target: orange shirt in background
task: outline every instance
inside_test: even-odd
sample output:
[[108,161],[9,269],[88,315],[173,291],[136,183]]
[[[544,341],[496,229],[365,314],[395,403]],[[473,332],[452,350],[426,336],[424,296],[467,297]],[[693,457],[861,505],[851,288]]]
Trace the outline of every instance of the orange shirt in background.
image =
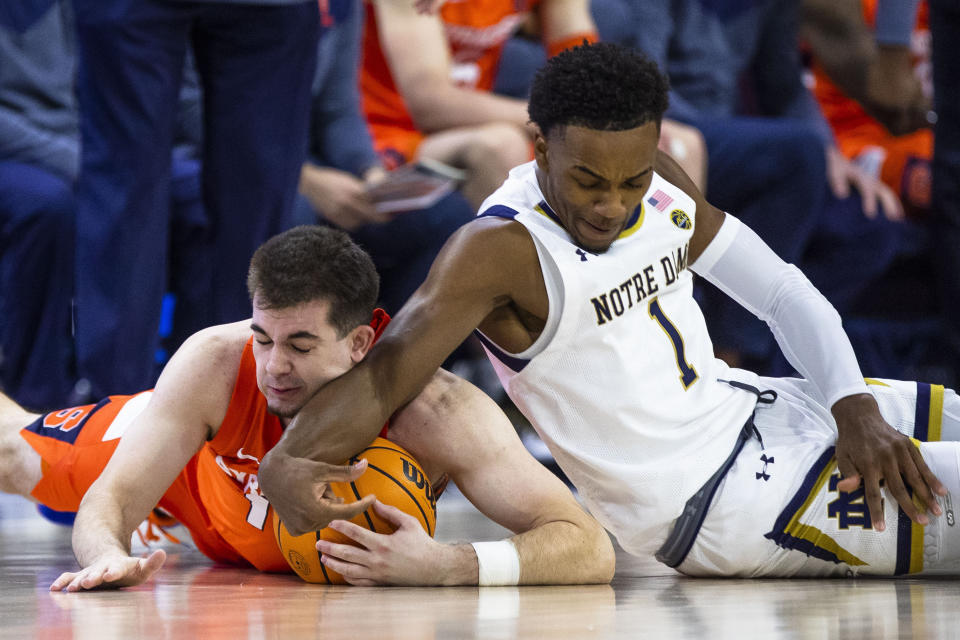
[[[451,78],[458,86],[483,91],[492,90],[503,46],[540,0],[448,0],[439,12],[451,53]],[[404,100],[394,83],[390,70],[380,45],[377,21],[373,8],[367,2],[362,64],[360,78],[363,108],[377,151],[384,155],[388,165],[395,165],[411,160],[423,136],[415,127]]]

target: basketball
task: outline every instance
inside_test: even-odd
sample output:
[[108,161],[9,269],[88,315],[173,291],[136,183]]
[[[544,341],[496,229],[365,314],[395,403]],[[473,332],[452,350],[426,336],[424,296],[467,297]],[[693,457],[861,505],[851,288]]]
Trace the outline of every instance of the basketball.
[[[430,537],[434,535],[436,519],[435,497],[429,480],[417,461],[403,448],[383,438],[377,438],[373,443],[345,464],[353,464],[366,457],[369,469],[355,482],[330,483],[333,493],[347,502],[353,502],[372,493],[382,502],[393,506],[416,518]],[[342,576],[322,564],[315,543],[320,540],[357,545],[355,541],[330,528],[297,536],[290,535],[274,510],[273,529],[281,552],[291,567],[306,582],[326,584],[347,584]],[[382,519],[371,508],[351,519],[353,523],[377,533],[390,534],[396,529],[391,523]]]

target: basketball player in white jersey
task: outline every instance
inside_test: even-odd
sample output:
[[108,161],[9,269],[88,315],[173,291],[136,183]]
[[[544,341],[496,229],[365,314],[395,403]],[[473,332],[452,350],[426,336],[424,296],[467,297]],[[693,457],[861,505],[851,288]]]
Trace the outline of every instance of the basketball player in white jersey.
[[[629,553],[651,555],[687,574],[761,576],[935,573],[960,573],[960,539],[952,500],[960,496],[960,444],[935,440],[960,440],[960,401],[952,391],[924,384],[864,379],[836,312],[796,268],[781,261],[749,228],[709,204],[673,160],[657,151],[659,124],[667,103],[667,82],[652,63],[629,49],[598,43],[556,55],[537,76],[528,108],[537,129],[534,162],[514,168],[505,184],[485,201],[478,219],[453,236],[435,262],[427,280],[404,307],[364,363],[326,386],[312,401],[322,406],[320,424],[295,421],[261,467],[261,486],[285,520],[310,499],[299,480],[314,460],[336,461],[369,440],[385,417],[413,396],[452,349],[476,328],[509,395],[532,423],[589,508]],[[705,322],[692,294],[692,271],[715,284],[769,323],[782,349],[804,379],[766,379],[715,360]],[[507,541],[496,554],[482,560],[494,567],[514,561]],[[307,527],[323,524],[322,509],[316,509]]]

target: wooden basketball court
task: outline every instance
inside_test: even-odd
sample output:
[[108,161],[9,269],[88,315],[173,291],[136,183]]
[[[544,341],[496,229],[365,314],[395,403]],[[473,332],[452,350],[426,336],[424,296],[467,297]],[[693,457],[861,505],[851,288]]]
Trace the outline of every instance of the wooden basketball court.
[[[153,582],[135,589],[67,594],[48,592],[48,586],[61,572],[76,567],[70,546],[70,530],[39,518],[33,505],[17,497],[0,496],[0,638],[113,639],[155,638],[244,639],[275,638],[425,639],[442,638],[690,638],[694,639],[953,638],[960,636],[960,581],[863,579],[831,580],[709,580],[684,578],[654,563],[645,563],[618,551],[618,570],[612,585],[562,587],[422,588],[367,588],[309,585],[294,577],[214,566],[195,550],[171,548],[167,563]],[[481,516],[454,490],[439,502],[438,538],[445,541],[499,539],[507,533]]]

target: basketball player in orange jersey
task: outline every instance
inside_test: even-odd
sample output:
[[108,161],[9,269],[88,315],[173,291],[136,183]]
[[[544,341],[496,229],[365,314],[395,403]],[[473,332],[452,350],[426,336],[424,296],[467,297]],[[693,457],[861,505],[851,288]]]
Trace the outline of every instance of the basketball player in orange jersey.
[[[916,23],[909,46],[896,47],[892,53],[874,43],[872,31],[877,7],[877,0],[806,0],[802,31],[813,55],[814,93],[834,134],[840,151],[873,177],[881,180],[899,195],[908,213],[921,214],[929,210],[931,194],[931,162],[933,150],[933,132],[928,128],[933,88],[930,73],[930,36],[926,1],[919,4]],[[886,81],[879,96],[871,96],[871,79],[885,73],[896,81]]]
[[[163,565],[165,552],[157,549],[144,559],[129,556],[133,529],[159,505],[187,527],[200,551],[217,562],[254,567],[263,571],[290,571],[271,533],[270,507],[257,485],[259,461],[281,436],[288,422],[318,389],[360,362],[389,319],[374,306],[379,286],[371,258],[341,231],[316,226],[295,228],[264,243],[251,262],[248,284],[253,302],[253,320],[208,328],[192,336],[170,360],[153,391],[42,415],[30,414],[0,394],[0,490],[31,497],[56,510],[77,510],[72,543],[82,570],[62,574],[50,588],[68,591],[143,583]],[[492,401],[466,382],[440,370],[425,389],[387,422],[386,435],[412,453],[438,485],[449,476],[481,511],[518,534],[513,540],[523,564],[524,583],[602,582],[611,579],[614,562],[612,546],[599,524],[583,512],[564,485],[525,451],[509,421]],[[424,584],[478,584],[478,557],[485,545],[443,545],[430,538],[411,517],[368,497],[350,505],[327,499],[332,517],[348,518],[371,506],[399,527],[393,554],[370,551],[382,573],[359,583]],[[365,461],[352,466],[315,465],[316,478],[331,481],[353,480],[365,471]]]

